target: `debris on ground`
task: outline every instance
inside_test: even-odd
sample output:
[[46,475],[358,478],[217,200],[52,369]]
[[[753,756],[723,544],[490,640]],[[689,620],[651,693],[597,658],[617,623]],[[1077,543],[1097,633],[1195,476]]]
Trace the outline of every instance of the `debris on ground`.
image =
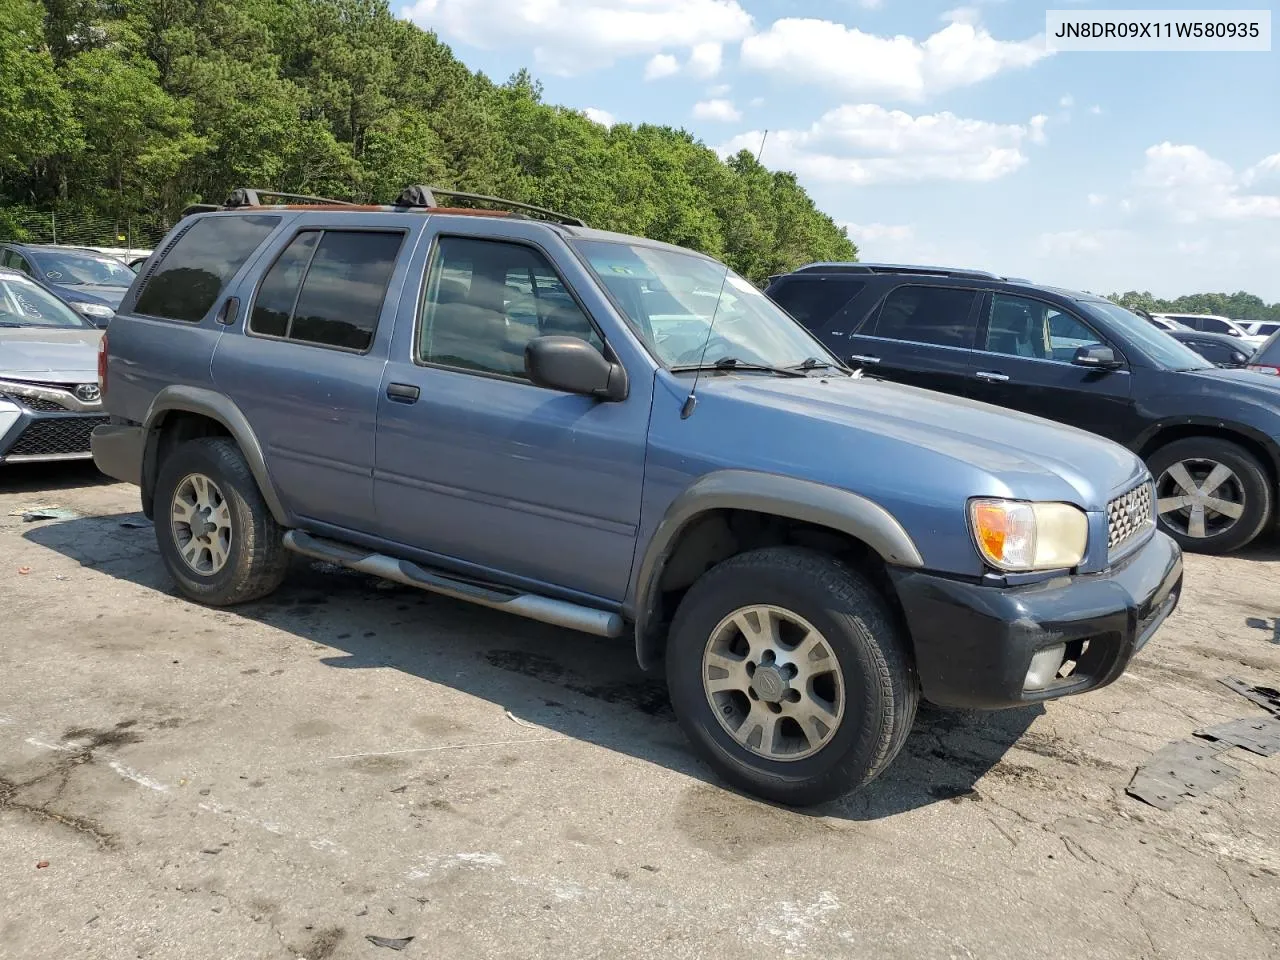
[[19,575],[26,575],[30,574],[31,570],[30,566],[23,566],[19,567],[17,571]]
[[384,947],[397,951],[404,950],[414,938],[413,936],[401,938],[390,938],[373,935],[366,935],[366,940],[377,946]]
[[135,520],[125,520],[120,522],[119,526],[126,529],[144,529],[151,526],[150,522]]
[[1218,755],[1227,748],[1195,740],[1185,740],[1172,743],[1156,752],[1147,763],[1136,771],[1126,791],[1130,796],[1163,810],[1171,810],[1179,800],[1205,794],[1238,774],[1239,770],[1220,760]]
[[508,709],[504,711],[507,718],[520,726],[537,729],[537,725],[514,715],[512,711]]
[[49,867],[49,861],[45,860],[41,860],[36,863],[36,869],[43,869]]
[[1196,731],[1194,736],[1241,748],[1265,757],[1273,756],[1280,752],[1280,716],[1267,718],[1248,718],[1232,721]]
[[1272,713],[1273,715],[1280,716],[1280,691],[1270,687],[1251,685],[1242,680],[1232,677],[1227,677],[1220,680],[1223,685]]
[[77,512],[69,509],[58,507],[47,507],[43,508],[35,508],[21,512],[23,522],[33,522],[51,520],[67,520],[78,519],[82,516]]

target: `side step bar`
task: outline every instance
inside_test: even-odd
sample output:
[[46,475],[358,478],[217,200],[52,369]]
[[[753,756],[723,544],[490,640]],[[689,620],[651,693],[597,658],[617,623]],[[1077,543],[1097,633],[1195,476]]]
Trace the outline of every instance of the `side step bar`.
[[372,552],[291,529],[284,537],[284,545],[292,551],[311,558],[335,563],[356,571],[542,622],[608,638],[621,637],[626,624],[621,615],[547,597],[524,593],[504,587],[429,570],[415,563]]

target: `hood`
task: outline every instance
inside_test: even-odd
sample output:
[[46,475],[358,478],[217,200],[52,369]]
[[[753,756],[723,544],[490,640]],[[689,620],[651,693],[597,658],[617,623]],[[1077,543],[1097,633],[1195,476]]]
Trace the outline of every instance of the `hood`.
[[1177,372],[1174,378],[1166,383],[1166,390],[1170,382],[1176,386],[1183,397],[1219,397],[1236,401],[1251,400],[1276,412],[1280,412],[1280,378],[1264,375],[1242,368],[1211,368]]
[[102,331],[90,329],[53,329],[29,327],[17,329],[0,328],[0,379],[22,380],[49,383],[92,383],[97,381],[97,354]]
[[741,375],[703,377],[698,386],[698,416],[709,398],[757,411],[740,413],[751,422],[752,444],[764,449],[777,444],[776,461],[766,468],[782,473],[804,472],[806,460],[825,482],[844,485],[852,475],[883,487],[887,496],[911,488],[917,496],[941,495],[941,491],[960,491],[962,496],[991,496],[1073,502],[1087,510],[1104,511],[1107,501],[1145,474],[1145,466],[1131,451],[1107,439],[1055,422],[955,396],[868,378],[829,378],[789,379]]
[[50,285],[56,289],[59,295],[65,299],[102,304],[116,309],[122,301],[129,288],[96,284],[59,284],[49,281]]

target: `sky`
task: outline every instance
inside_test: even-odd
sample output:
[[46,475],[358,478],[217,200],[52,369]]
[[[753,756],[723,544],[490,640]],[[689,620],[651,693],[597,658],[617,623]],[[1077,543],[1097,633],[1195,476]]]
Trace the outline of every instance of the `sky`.
[[[1046,52],[1045,5],[1019,0],[979,0],[968,5],[918,0],[419,0],[400,8],[400,15],[436,32],[466,64],[500,82],[525,65],[544,83],[545,100],[583,111],[598,123],[656,123],[684,127],[722,155],[748,147],[770,168],[793,170],[821,208],[848,229],[864,260],[968,267],[1101,293],[1146,290],[1166,298],[1196,292],[1245,290],[1280,302],[1280,52]],[[1260,4],[1161,1],[1161,9],[1240,9]],[[1131,9],[1142,4],[1055,0],[1048,8]]]

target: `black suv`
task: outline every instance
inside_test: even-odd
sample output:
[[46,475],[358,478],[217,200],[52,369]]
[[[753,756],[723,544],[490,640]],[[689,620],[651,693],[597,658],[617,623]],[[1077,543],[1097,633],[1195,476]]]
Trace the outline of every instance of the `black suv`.
[[1280,471],[1280,384],[1247,370],[1221,369],[1130,311],[1100,297],[976,271],[857,263],[816,263],[772,280],[765,292],[847,362],[876,377],[912,384],[1064,422],[1118,441],[1143,457],[1156,480],[1160,525],[1188,550],[1221,554],[1247,545],[1272,522]]

